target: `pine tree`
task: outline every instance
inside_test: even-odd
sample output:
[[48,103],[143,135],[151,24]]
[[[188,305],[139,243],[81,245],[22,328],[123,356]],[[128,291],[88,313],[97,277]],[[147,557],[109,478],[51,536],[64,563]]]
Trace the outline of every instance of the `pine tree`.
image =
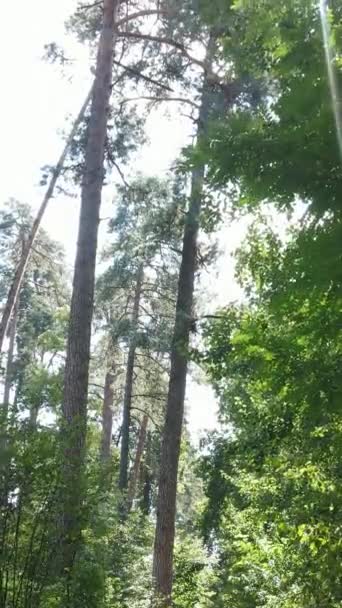
[[108,107],[111,88],[113,52],[114,44],[116,15],[118,10],[118,2],[114,0],[104,0],[103,11],[103,23],[99,43],[94,83],[93,87],[82,183],[81,206],[78,240],[73,286],[64,385],[62,442],[64,458],[62,469],[62,543],[63,547],[62,566],[66,576],[70,576],[80,538],[82,497],[84,493],[83,478],[87,417],[87,400],[91,329],[93,309],[97,238],[103,179],[103,164],[108,115]]

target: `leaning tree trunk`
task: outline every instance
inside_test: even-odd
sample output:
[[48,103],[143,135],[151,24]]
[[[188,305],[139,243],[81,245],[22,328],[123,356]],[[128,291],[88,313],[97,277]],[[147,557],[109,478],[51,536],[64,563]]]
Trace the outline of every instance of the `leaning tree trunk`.
[[[158,493],[157,512],[153,565],[153,573],[156,605],[164,608],[171,605],[173,569],[173,554],[175,531],[177,480],[184,407],[188,359],[188,351],[192,318],[193,294],[197,255],[197,243],[205,167],[203,165],[193,170],[190,200],[184,231],[182,255],[178,285],[178,292],[176,306],[176,317],[171,352],[171,369],[162,442]],[[198,143],[204,135],[208,120],[209,102],[208,85],[205,81],[203,88],[201,107],[199,117],[197,139]]]
[[119,475],[119,488],[126,491],[128,484],[129,448],[129,438],[131,418],[131,411],[133,384],[134,367],[136,347],[136,334],[139,317],[139,313],[143,276],[143,267],[141,264],[138,270],[134,298],[132,317],[132,334],[130,339],[127,360],[123,410],[123,418],[121,434],[120,468]]
[[113,417],[114,389],[113,390],[114,374],[109,371],[106,374],[105,381],[104,394],[102,412],[102,430],[100,456],[102,462],[105,468],[110,460],[111,452]]
[[61,155],[52,173],[49,184],[32,226],[31,231],[23,248],[20,259],[15,272],[11,286],[8,293],[6,302],[0,323],[0,354],[1,354],[5,337],[10,319],[20,292],[22,283],[31,254],[33,245],[40,227],[42,219],[48,204],[53,195],[57,181],[62,171],[68,152],[84,116],[90,101],[92,89],[87,96],[81,109],[74,123]]
[[104,154],[112,76],[113,53],[115,37],[115,23],[119,0],[103,0],[103,24],[100,36],[87,139],[81,197],[81,206],[77,248],[74,275],[64,381],[62,433],[61,437],[63,449],[62,484],[61,504],[62,512],[62,565],[66,574],[70,573],[78,547],[82,525],[81,518],[81,510],[84,493],[83,471],[84,467],[87,418],[87,400],[92,316],[93,312],[95,268],[99,219],[104,173]]
[[135,458],[129,481],[127,496],[127,514],[131,511],[136,493],[136,489],[139,475],[142,458],[143,453],[145,445],[148,422],[148,418],[147,414],[144,414],[139,433],[137,445]]

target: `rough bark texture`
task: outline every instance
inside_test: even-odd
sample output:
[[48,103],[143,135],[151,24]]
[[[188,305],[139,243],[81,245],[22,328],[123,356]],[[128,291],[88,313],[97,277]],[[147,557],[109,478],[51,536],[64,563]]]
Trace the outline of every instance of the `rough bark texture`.
[[74,274],[64,384],[62,436],[63,454],[62,481],[62,566],[67,574],[71,569],[77,549],[82,525],[81,518],[81,507],[84,490],[83,483],[83,476],[87,415],[88,378],[89,369],[91,328],[93,310],[95,269],[99,218],[104,172],[103,162],[112,74],[113,51],[115,35],[115,24],[118,5],[118,0],[104,0],[103,25],[100,36],[87,139],[81,197],[81,207],[77,249]]
[[129,449],[129,435],[131,419],[131,408],[132,400],[133,380],[134,366],[136,347],[136,333],[139,317],[140,302],[143,278],[143,268],[141,264],[138,270],[134,298],[132,317],[132,335],[130,340],[127,361],[125,385],[123,409],[123,417],[121,437],[120,463],[119,482],[119,488],[126,491],[128,484]]
[[100,455],[103,463],[105,465],[110,461],[112,436],[113,416],[114,391],[113,389],[114,375],[111,371],[106,373],[105,382],[102,415],[102,426],[101,449]]
[[137,445],[135,458],[133,466],[130,477],[127,496],[127,510],[128,514],[131,511],[136,493],[136,489],[139,476],[141,463],[146,439],[147,428],[148,424],[148,415],[144,414],[139,433],[138,441]]
[[[171,605],[173,565],[173,555],[175,528],[177,481],[178,467],[182,429],[188,360],[188,350],[192,318],[194,283],[197,255],[197,240],[205,167],[201,166],[193,170],[189,207],[184,232],[181,264],[178,285],[178,293],[176,307],[176,316],[171,353],[171,369],[161,452],[159,485],[158,492],[157,515],[154,550],[153,571],[155,594],[154,604],[163,608]],[[203,136],[208,120],[209,99],[207,83],[204,82],[197,137],[198,142]]]
[[30,232],[23,248],[19,262],[17,266],[11,286],[8,293],[6,302],[0,323],[0,354],[1,354],[4,340],[12,313],[19,295],[22,283],[30,257],[33,245],[40,227],[42,219],[48,204],[53,195],[56,184],[65,162],[65,160],[71,144],[84,117],[85,112],[89,104],[91,96],[91,91],[90,91],[77,117],[74,122],[73,126],[61,155],[55,167],[51,176],[50,181],[43,200],[39,208]]

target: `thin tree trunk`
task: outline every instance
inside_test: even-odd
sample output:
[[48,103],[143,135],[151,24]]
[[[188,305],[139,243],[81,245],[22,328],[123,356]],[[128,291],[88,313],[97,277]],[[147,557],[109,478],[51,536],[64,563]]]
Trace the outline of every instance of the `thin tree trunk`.
[[7,421],[10,401],[10,393],[13,380],[13,363],[15,344],[16,332],[17,328],[18,306],[18,301],[13,309],[13,313],[9,329],[9,342],[7,356],[6,372],[5,381],[3,403],[3,413],[4,425]]
[[29,417],[31,431],[36,431],[37,429],[37,425],[38,417],[41,405],[39,404],[35,404],[31,406],[30,411],[30,419]]
[[61,155],[52,173],[49,184],[42,202],[39,208],[35,219],[22,251],[20,259],[15,272],[11,286],[8,293],[6,302],[0,323],[0,354],[1,354],[4,340],[12,313],[19,295],[22,283],[30,257],[33,245],[40,227],[42,219],[48,204],[54,193],[55,186],[63,168],[70,146],[84,117],[85,113],[90,101],[92,88],[87,96],[79,113],[74,122],[73,126]]
[[18,300],[13,310],[13,314],[9,328],[9,344],[8,348],[4,391],[3,402],[0,419],[0,488],[0,506],[5,506],[7,503],[7,482],[6,478],[8,458],[8,417],[10,402],[10,393],[13,381],[14,369],[13,360],[14,358],[15,342],[17,326],[18,310]]
[[145,515],[149,515],[151,510],[152,486],[153,475],[152,471],[151,452],[152,447],[151,434],[149,431],[147,434],[145,454],[142,470],[142,480],[141,482],[143,487],[141,503],[141,510]]
[[[188,361],[188,351],[192,318],[193,297],[197,255],[197,240],[203,190],[205,167],[203,165],[193,170],[190,200],[184,231],[182,255],[178,285],[178,291],[176,307],[176,316],[171,353],[171,369],[161,452],[159,484],[158,490],[157,513],[153,565],[153,573],[155,594],[154,603],[162,608],[171,606],[173,575],[173,551],[174,545],[178,465],[182,430]],[[208,121],[209,103],[208,84],[205,80],[203,87],[197,141],[199,142],[204,135]],[[207,59],[210,63],[211,44],[209,44]]]
[[145,445],[148,422],[148,415],[144,414],[139,433],[138,441],[136,451],[135,459],[132,470],[129,482],[127,497],[127,514],[131,511],[136,492],[137,483],[139,475],[142,457]]
[[87,406],[91,329],[93,311],[95,270],[99,219],[104,173],[104,154],[112,76],[113,55],[115,36],[115,24],[119,0],[103,0],[103,24],[100,36],[87,139],[81,197],[81,206],[77,249],[74,273],[64,383],[62,434],[63,457],[62,476],[62,527],[63,567],[66,574],[70,573],[78,547],[82,527],[81,510],[85,490],[83,476],[87,419]]
[[132,316],[132,334],[129,343],[129,347],[127,361],[125,385],[123,409],[123,417],[121,437],[120,465],[119,480],[119,488],[126,491],[128,484],[129,449],[129,436],[131,420],[131,410],[133,383],[133,377],[136,346],[136,332],[138,323],[141,293],[143,278],[143,266],[140,264],[137,275]]
[[102,428],[101,447],[100,456],[103,464],[106,465],[110,461],[112,437],[114,392],[113,387],[114,375],[111,371],[106,373],[105,382],[102,415]]

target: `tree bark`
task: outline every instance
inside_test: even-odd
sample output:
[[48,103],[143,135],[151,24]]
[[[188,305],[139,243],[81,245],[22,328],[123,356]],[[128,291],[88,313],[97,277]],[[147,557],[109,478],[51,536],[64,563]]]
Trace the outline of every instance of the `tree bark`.
[[129,482],[127,497],[127,514],[131,511],[136,493],[137,482],[138,480],[140,469],[142,457],[145,445],[148,422],[148,415],[144,414],[139,433],[138,441],[136,451],[135,459],[132,470]]
[[135,357],[136,347],[136,333],[139,317],[140,302],[143,278],[143,267],[141,264],[138,270],[134,298],[132,317],[132,334],[130,338],[127,361],[125,385],[123,409],[123,417],[121,437],[120,463],[119,482],[119,488],[126,491],[128,484],[129,448],[129,439],[131,419],[132,389],[133,391],[133,377]]
[[18,300],[13,310],[13,314],[9,328],[9,343],[7,355],[6,371],[5,380],[3,401],[0,419],[0,503],[0,507],[7,505],[7,497],[8,493],[6,488],[7,484],[6,476],[8,461],[8,417],[10,402],[10,393],[13,381],[14,371],[13,359],[14,359],[15,342],[17,326],[18,310]]
[[62,474],[62,567],[67,575],[71,570],[80,540],[82,525],[81,519],[84,490],[83,474],[84,470],[87,411],[88,381],[92,317],[93,313],[95,269],[100,206],[104,175],[104,153],[108,116],[108,110],[111,88],[116,15],[120,0],[103,0],[103,24],[99,43],[85,155],[85,161],[81,195],[81,206],[77,249],[74,274],[64,380],[62,432],[63,459]]
[[111,371],[106,373],[105,382],[103,403],[102,416],[102,426],[101,449],[100,455],[103,465],[107,465],[110,460],[111,452],[112,435],[113,417],[113,410],[114,392],[113,387],[114,375]]
[[[201,207],[205,166],[203,165],[193,169],[189,207],[184,230],[182,254],[178,285],[175,322],[171,352],[171,369],[162,442],[157,507],[157,515],[153,563],[153,574],[155,595],[154,599],[155,605],[162,608],[171,606],[173,575],[173,551],[174,545],[178,465],[182,430],[188,361],[188,351],[192,319],[194,284],[197,256],[197,240]],[[210,101],[208,91],[209,87],[205,76],[199,115],[197,138],[198,143],[203,138],[207,125]],[[206,59],[211,66],[210,56],[212,51],[210,42]]]
[[142,484],[143,488],[141,504],[141,510],[145,515],[149,515],[151,510],[152,488],[153,475],[152,471],[151,460],[151,433],[148,433],[147,435],[145,455],[143,466],[142,475]]
[[79,113],[74,122],[73,126],[61,155],[52,173],[49,184],[32,226],[30,234],[28,236],[22,251],[20,259],[15,272],[11,286],[8,293],[6,302],[0,323],[0,354],[1,354],[4,340],[12,313],[19,295],[22,283],[31,254],[33,245],[40,227],[45,211],[49,202],[53,195],[56,184],[64,165],[71,144],[83,119],[91,98],[92,88],[87,96]]
[[13,310],[11,322],[9,326],[9,342],[7,356],[6,372],[4,389],[3,404],[3,411],[4,425],[7,421],[10,401],[10,393],[13,380],[13,363],[15,344],[16,332],[17,328],[18,308],[18,300]]

